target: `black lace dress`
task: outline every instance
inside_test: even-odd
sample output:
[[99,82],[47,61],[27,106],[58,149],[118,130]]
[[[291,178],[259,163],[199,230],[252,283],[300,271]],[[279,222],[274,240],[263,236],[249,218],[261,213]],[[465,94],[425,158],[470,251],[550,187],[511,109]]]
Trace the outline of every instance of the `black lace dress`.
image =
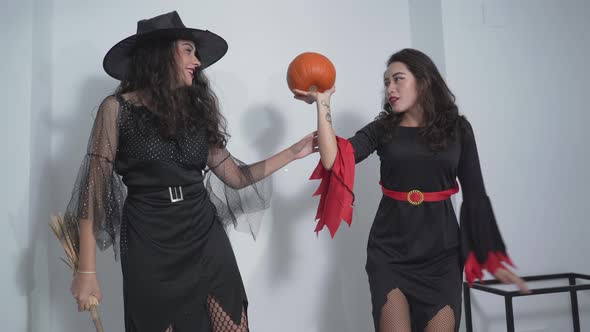
[[[122,267],[125,316],[125,328],[127,332],[162,332],[171,327],[176,331],[219,331],[233,331],[235,326],[246,326],[247,297],[231,246],[224,228],[243,213],[247,214],[265,209],[270,196],[269,184],[263,181],[253,185],[258,179],[249,167],[232,158],[226,149],[212,149],[207,145],[206,130],[196,129],[179,134],[173,139],[164,139],[158,132],[158,117],[143,106],[134,106],[120,96],[109,96],[100,106],[89,142],[87,154],[83,162],[66,215],[68,222],[84,222],[93,219],[98,246],[103,250],[113,244],[116,256],[118,240],[120,236],[120,258]],[[212,191],[211,173],[206,172],[207,166],[226,185],[219,196]],[[255,193],[245,207],[239,199],[239,187]]]

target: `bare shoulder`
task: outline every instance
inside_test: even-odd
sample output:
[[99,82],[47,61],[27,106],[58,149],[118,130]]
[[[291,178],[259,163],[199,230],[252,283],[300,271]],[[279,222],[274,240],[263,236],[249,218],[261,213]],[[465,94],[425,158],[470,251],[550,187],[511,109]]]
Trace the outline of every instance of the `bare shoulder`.
[[116,97],[117,96],[111,95],[109,96],[108,96],[101,102],[100,109],[118,109],[119,105],[119,102]]

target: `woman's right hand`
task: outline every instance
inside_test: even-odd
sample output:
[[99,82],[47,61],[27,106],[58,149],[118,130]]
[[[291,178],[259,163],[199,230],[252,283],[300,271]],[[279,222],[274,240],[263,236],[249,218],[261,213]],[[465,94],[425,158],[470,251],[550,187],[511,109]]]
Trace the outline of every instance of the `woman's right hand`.
[[102,299],[102,295],[99,284],[96,274],[81,274],[77,273],[74,277],[71,286],[71,292],[77,303],[79,312],[89,310],[90,306],[88,301],[91,296],[93,296],[100,302]]
[[291,90],[294,94],[294,98],[300,100],[307,102],[309,104],[316,102],[320,102],[325,101],[329,106],[329,103],[331,96],[335,91],[335,85],[333,87],[323,92],[313,91],[306,91],[295,89]]

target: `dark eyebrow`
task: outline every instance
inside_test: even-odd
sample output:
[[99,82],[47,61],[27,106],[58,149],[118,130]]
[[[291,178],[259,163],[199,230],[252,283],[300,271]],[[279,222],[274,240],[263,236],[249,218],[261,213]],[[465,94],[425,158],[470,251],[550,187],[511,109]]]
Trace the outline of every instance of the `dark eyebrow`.
[[399,74],[404,75],[406,74],[402,72],[401,72],[397,72],[392,75],[392,76],[401,75]]

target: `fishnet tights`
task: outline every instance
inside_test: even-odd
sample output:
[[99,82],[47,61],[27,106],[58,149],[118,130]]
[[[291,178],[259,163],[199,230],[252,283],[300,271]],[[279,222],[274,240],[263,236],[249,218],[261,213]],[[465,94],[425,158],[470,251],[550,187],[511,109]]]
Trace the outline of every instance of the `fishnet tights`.
[[[379,332],[412,332],[411,325],[409,305],[405,296],[399,289],[394,289],[388,293],[386,302],[382,309],[379,325]],[[451,307],[447,305],[438,312],[429,322],[424,332],[455,332],[455,319],[454,312]]]
[[454,311],[447,305],[438,312],[429,322],[424,332],[455,332],[455,318]]
[[405,296],[399,289],[394,289],[388,293],[386,302],[382,309],[379,325],[379,332],[411,332],[411,327],[409,305]]
[[[236,325],[229,315],[225,311],[222,307],[216,300],[213,296],[209,295],[207,299],[208,310],[213,332],[249,332],[248,325],[247,316],[244,308],[242,311],[241,321],[240,321],[239,325]],[[174,332],[174,328],[171,326],[164,332]]]
[[210,320],[213,328],[213,332],[249,332],[248,325],[247,316],[244,308],[242,311],[241,320],[239,324],[240,325],[236,325],[229,315],[225,311],[213,296],[209,295],[207,299],[209,311]]

